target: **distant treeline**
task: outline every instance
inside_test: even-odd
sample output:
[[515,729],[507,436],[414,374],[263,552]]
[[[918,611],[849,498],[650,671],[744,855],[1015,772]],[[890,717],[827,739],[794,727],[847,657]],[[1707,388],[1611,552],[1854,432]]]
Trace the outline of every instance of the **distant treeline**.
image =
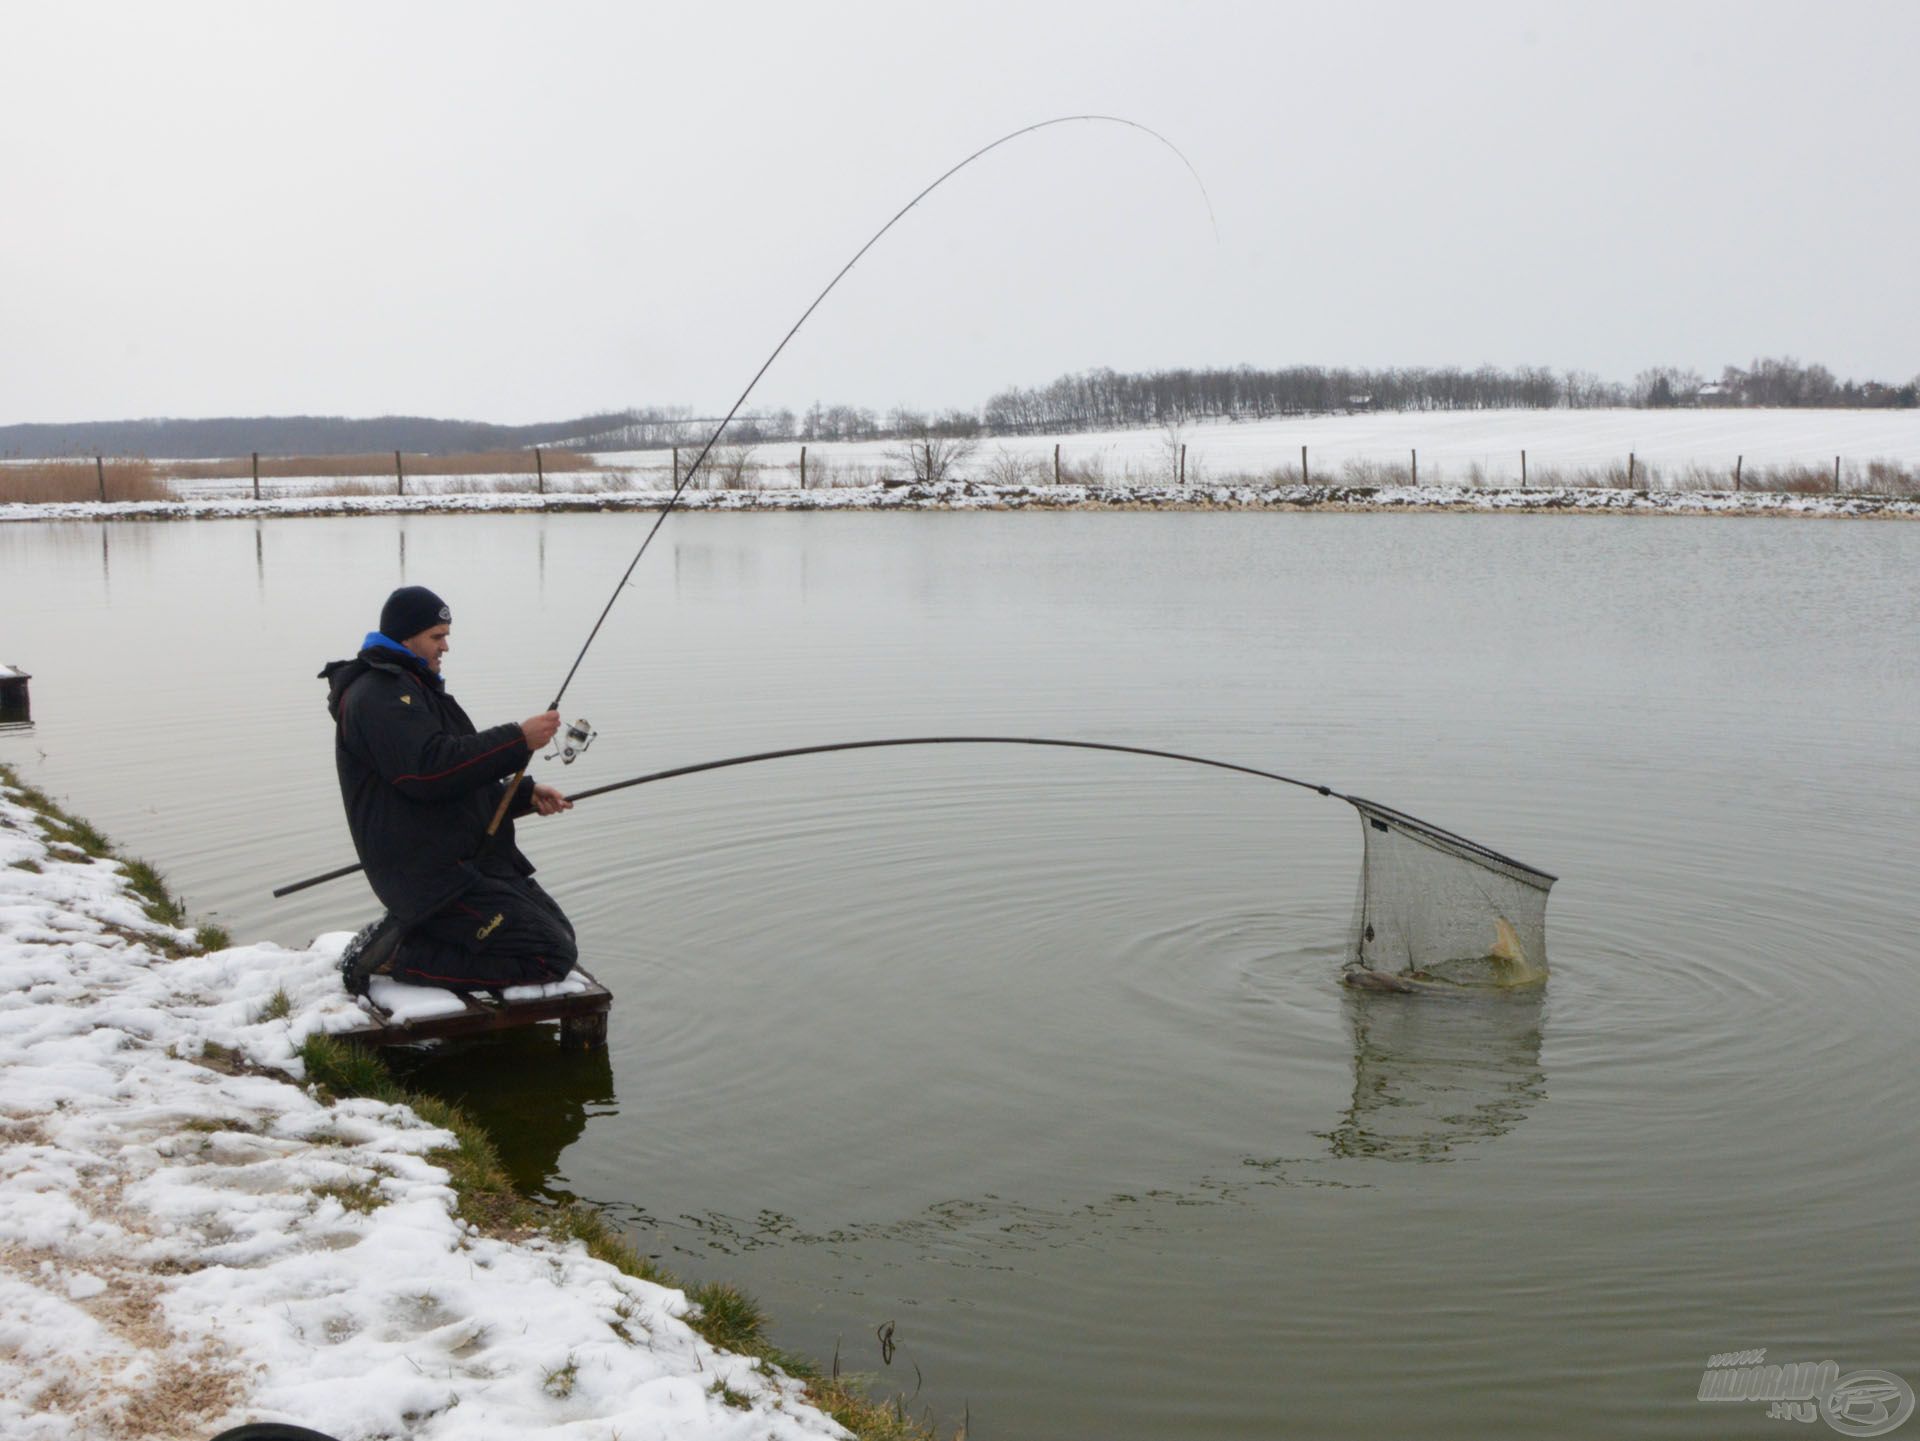
[[[1286,415],[1345,410],[1443,411],[1506,408],[1588,408],[1633,406],[1912,407],[1920,404],[1920,378],[1897,387],[1878,382],[1839,381],[1823,366],[1763,357],[1746,368],[1727,366],[1715,383],[1690,370],[1662,367],[1642,372],[1630,387],[1581,371],[1421,368],[1375,370],[1312,367],[1176,370],[1129,374],[1100,370],[1064,376],[1039,389],[1011,388],[988,399],[978,422],[990,433],[1040,433],[1163,424],[1170,418],[1252,420]],[[929,419],[929,429],[939,430],[949,417]]]
[[561,447],[569,442],[628,422],[628,413],[610,413],[563,421],[516,426],[404,416],[357,418],[313,416],[188,419],[154,419],[63,424],[23,424],[0,427],[0,457],[62,458],[103,455],[190,459],[246,456],[256,451],[265,456],[338,455],[399,450],[420,455],[526,449],[535,446]]
[[[1714,382],[1691,370],[1660,366],[1642,372],[1631,385],[1603,380],[1590,372],[1521,367],[1356,369],[1298,366],[1269,370],[1249,366],[1126,373],[1103,369],[1068,375],[1036,389],[1009,387],[975,410],[876,410],[840,404],[738,416],[727,436],[735,444],[1065,432],[1162,425],[1175,420],[1255,420],[1287,415],[1362,410],[1422,411],[1681,406],[1894,408],[1920,407],[1920,377],[1901,385],[1838,379],[1823,365],[1761,357],[1746,367],[1727,366]],[[357,419],[312,416],[31,424],[0,427],[0,458],[53,458],[101,455],[180,459],[227,457],[354,455],[395,450],[431,455],[533,448],[615,451],[702,443],[718,421],[683,407],[651,407],[609,412],[556,422],[515,426],[403,416]]]

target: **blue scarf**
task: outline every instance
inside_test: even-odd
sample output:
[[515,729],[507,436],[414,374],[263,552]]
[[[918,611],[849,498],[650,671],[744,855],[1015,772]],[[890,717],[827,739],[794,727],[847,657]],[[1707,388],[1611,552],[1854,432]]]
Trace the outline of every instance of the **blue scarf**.
[[381,632],[375,631],[367,634],[360,650],[377,649],[392,650],[410,662],[415,670],[434,686],[444,688],[444,680],[432,671],[423,660],[402,644]]

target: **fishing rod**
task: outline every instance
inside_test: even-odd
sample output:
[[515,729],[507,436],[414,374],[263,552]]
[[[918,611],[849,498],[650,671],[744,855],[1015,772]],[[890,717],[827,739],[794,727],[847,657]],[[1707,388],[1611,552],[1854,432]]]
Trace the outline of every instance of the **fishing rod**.
[[[937,745],[1015,745],[1109,752],[1171,760],[1227,771],[1287,784],[1351,803],[1355,799],[1324,785],[1237,763],[1166,750],[1121,744],[1069,739],[1011,736],[932,736],[859,740],[776,749],[675,767],[583,790],[569,797],[574,803],[638,786],[699,773],[781,759],[843,751]],[[278,898],[363,870],[357,862],[277,889],[271,894]]]
[[[1204,181],[1183,152],[1162,134],[1134,120],[1106,114],[1080,114],[1056,117],[1016,129],[973,152],[941,174],[904,205],[861,246],[812,301],[752,377],[678,482],[611,594],[547,710],[557,710],[580,665],[642,557],[718,440],[770,367],[817,308],[873,246],[926,197],[954,175],[992,151],[1027,134],[1058,125],[1083,122],[1117,124],[1144,133],[1173,152],[1191,174],[1205,202],[1217,242],[1218,225]],[[497,833],[527,767],[523,766],[513,775],[486,829],[488,839]]]

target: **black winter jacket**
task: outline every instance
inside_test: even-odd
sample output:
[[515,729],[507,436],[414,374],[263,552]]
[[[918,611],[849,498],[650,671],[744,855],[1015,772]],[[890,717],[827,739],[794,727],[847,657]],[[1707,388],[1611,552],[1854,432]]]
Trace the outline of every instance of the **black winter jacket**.
[[[331,662],[319,675],[329,683],[328,709],[336,721],[336,764],[351,835],[360,860],[379,899],[404,925],[417,922],[454,899],[477,878],[483,838],[507,777],[532,759],[519,725],[508,722],[480,733],[445,689],[443,681],[409,653],[369,645],[355,660]],[[486,845],[483,865],[487,871],[532,875],[534,866],[517,850],[510,818]],[[509,817],[531,811],[532,779],[523,778]]]

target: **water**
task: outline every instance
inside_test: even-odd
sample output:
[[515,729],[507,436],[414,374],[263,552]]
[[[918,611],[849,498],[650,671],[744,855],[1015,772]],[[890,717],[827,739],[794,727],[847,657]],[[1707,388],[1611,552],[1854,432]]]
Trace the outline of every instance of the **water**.
[[[419,1079],[467,1099],[499,1133],[525,1186],[597,1202],[684,1277],[735,1279],[768,1303],[779,1343],[868,1372],[979,1438],[1770,1434],[1765,1405],[1694,1400],[1707,1355],[1742,1348],[1920,1378],[1913,1201],[1920,1165],[1913,1061],[1920,668],[1913,599],[1920,526],[1580,517],[1064,514],[675,516],[566,697],[602,737],[565,780],[579,787],[732,753],[877,735],[1010,731],[1145,744],[1246,762],[1375,797],[1557,873],[1545,994],[1449,1006],[1346,994],[1335,984],[1361,851],[1352,810],[1311,793],[1160,762],[1058,751],[894,750],[749,766],[605,797],[521,833],[617,1000],[604,1058],[492,1051],[437,1060]],[[270,887],[349,861],[316,670],[352,649],[392,584],[429,583],[455,607],[450,684],[481,725],[528,714],[551,696],[646,520],[509,516],[0,528],[9,603],[0,656],[34,672],[34,730],[0,734],[0,756],[167,870],[194,908],[244,935],[298,943],[372,914],[358,880],[271,902]],[[883,1366],[875,1329],[891,1321],[900,1351]]]

